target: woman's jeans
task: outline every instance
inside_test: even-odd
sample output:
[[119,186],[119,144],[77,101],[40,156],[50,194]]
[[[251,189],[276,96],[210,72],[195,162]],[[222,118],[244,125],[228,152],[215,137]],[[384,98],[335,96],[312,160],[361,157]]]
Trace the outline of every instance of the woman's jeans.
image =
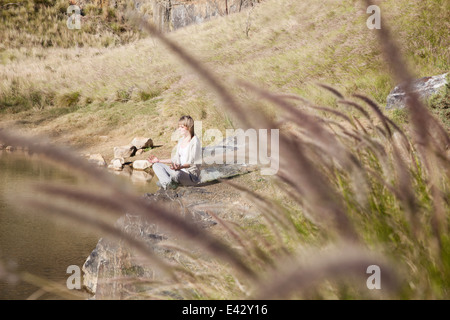
[[168,185],[173,181],[182,185],[186,186],[190,186],[194,185],[198,183],[198,179],[192,175],[182,170],[175,170],[171,169],[168,165],[161,163],[154,163],[152,166],[153,170],[158,178],[160,183],[164,187]]

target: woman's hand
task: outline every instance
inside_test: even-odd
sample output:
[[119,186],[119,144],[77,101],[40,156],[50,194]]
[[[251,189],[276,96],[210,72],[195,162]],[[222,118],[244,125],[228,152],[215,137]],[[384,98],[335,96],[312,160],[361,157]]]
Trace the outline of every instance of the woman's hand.
[[180,170],[182,167],[180,164],[174,163],[172,161],[170,168],[173,170]]
[[155,156],[151,155],[148,157],[148,161],[152,163],[156,163],[161,161]]

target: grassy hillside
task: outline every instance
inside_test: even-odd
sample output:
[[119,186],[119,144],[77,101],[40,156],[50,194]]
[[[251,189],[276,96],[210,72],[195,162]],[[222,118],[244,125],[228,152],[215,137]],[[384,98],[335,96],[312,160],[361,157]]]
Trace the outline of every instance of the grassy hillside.
[[[134,134],[146,134],[167,141],[169,136],[166,130],[181,113],[190,113],[197,119],[205,120],[206,126],[222,129],[232,121],[222,110],[205,85],[189,70],[173,59],[171,54],[155,40],[148,38],[127,44],[109,47],[99,46],[109,33],[105,31],[71,30],[61,27],[66,18],[60,15],[49,16],[47,23],[58,27],[33,26],[34,20],[25,15],[28,27],[43,30],[39,39],[31,37],[30,45],[18,46],[2,41],[0,73],[0,108],[3,119],[20,119],[25,126],[61,137],[79,146],[95,143],[93,136],[108,135],[126,141]],[[315,103],[336,106],[334,98],[316,87],[318,82],[334,86],[346,94],[369,93],[380,105],[384,105],[386,96],[395,84],[381,58],[373,30],[366,28],[367,14],[359,1],[272,1],[268,0],[250,10],[199,25],[194,25],[170,34],[170,38],[184,46],[201,61],[205,63],[244,100],[251,103],[251,96],[234,83],[235,79],[242,79],[278,92],[297,94]],[[386,18],[394,30],[414,73],[419,77],[447,72],[449,68],[448,22],[445,17],[445,1],[383,1],[382,18]],[[3,38],[13,39],[22,27],[7,23],[1,25]],[[56,41],[55,46],[44,48],[38,44],[45,38]],[[34,11],[29,3],[27,8],[18,9],[23,14]],[[2,11],[4,21],[17,21],[4,16],[8,11]],[[75,38],[81,40],[82,47],[73,42]],[[57,2],[61,12],[65,3]],[[93,120],[98,124],[94,128],[89,125]],[[268,112],[274,112],[268,107],[260,106]],[[79,34],[71,40],[72,32]]]

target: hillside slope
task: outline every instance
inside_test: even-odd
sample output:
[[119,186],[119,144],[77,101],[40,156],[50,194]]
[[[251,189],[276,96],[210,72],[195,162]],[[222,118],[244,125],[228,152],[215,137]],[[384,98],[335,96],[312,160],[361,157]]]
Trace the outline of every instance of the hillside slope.
[[[85,149],[102,148],[109,150],[115,144],[126,144],[134,135],[147,135],[164,144],[169,143],[174,122],[182,114],[189,113],[197,120],[204,120],[204,129],[215,128],[222,130],[232,125],[239,126],[239,119],[231,119],[222,109],[214,95],[192,70],[186,68],[158,41],[149,37],[126,44],[110,47],[77,46],[69,48],[47,47],[3,48],[1,52],[0,77],[0,100],[1,120],[13,126],[49,135],[59,141]],[[369,16],[360,2],[355,0],[335,1],[330,0],[322,1],[267,0],[248,10],[198,25],[192,25],[169,34],[169,38],[179,43],[214,72],[245,103],[260,105],[261,110],[276,115],[276,111],[256,101],[235,83],[238,78],[277,92],[297,94],[315,103],[337,107],[334,97],[317,88],[317,83],[327,83],[348,96],[357,92],[369,95],[381,105],[385,103],[386,96],[395,84],[381,57],[374,31],[367,28],[366,21]],[[382,19],[390,25],[416,77],[445,73],[449,70],[449,43],[445,1],[390,1],[382,2]],[[97,137],[106,135],[110,138],[107,143]],[[55,24],[66,22],[55,20]]]

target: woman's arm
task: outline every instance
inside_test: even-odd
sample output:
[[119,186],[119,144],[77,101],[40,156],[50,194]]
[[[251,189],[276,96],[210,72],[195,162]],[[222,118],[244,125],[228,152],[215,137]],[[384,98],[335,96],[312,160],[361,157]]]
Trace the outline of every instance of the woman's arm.
[[162,159],[157,162],[168,164],[171,164],[172,162],[172,160],[170,159]]
[[182,165],[178,164],[174,164],[174,168],[175,170],[179,170],[184,168],[188,168],[192,165],[188,164],[184,164]]
[[147,160],[152,163],[162,163],[171,164],[172,162],[172,160],[170,159],[160,159],[155,156],[151,155],[150,155]]
[[190,164],[186,164],[180,165],[172,162],[172,159],[158,159],[158,158],[154,156],[150,156],[148,159],[149,162],[154,163],[160,163],[171,164],[171,169],[175,170],[179,170],[185,168],[189,168],[190,166]]

